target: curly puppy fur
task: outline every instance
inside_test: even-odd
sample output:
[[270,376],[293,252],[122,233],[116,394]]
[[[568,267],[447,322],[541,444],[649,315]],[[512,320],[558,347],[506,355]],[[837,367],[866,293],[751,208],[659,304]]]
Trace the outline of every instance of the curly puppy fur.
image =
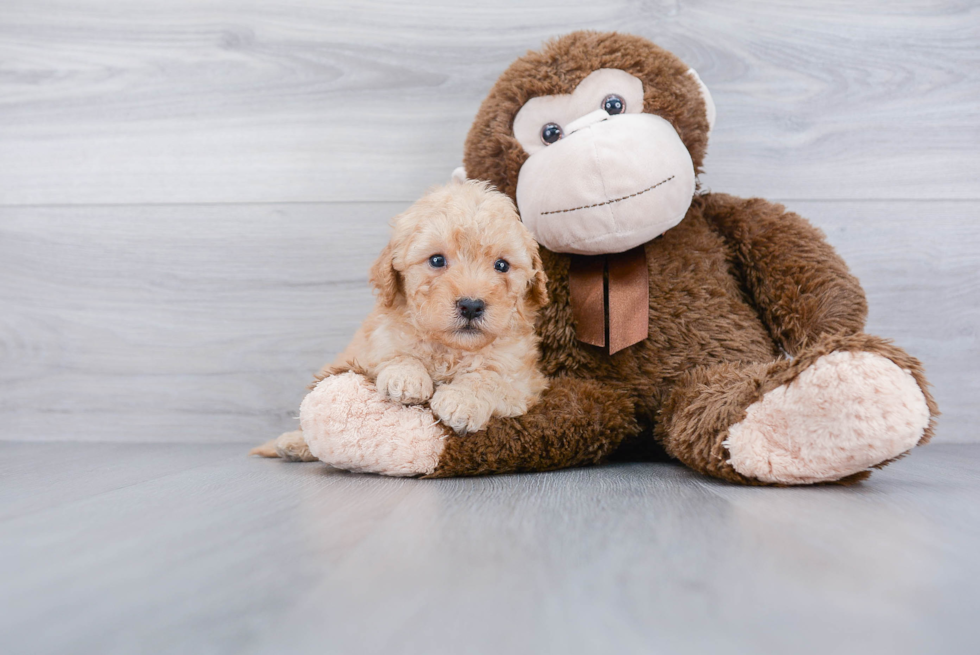
[[[370,280],[377,292],[377,304],[345,351],[317,377],[348,370],[356,364],[391,401],[413,405],[428,402],[435,415],[459,434],[480,431],[492,417],[510,417],[525,413],[547,385],[537,366],[538,352],[534,324],[535,312],[547,301],[546,278],[534,239],[521,223],[512,202],[485,183],[469,181],[435,188],[392,222],[392,238],[371,269]],[[458,305],[465,298],[484,302],[482,315],[467,321]],[[431,257],[442,256],[445,265],[432,266]],[[508,270],[496,270],[502,261]]]

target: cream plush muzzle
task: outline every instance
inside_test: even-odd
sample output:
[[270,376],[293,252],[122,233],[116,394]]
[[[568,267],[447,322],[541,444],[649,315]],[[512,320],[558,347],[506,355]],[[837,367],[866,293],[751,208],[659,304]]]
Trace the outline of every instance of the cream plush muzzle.
[[[591,255],[625,252],[652,239],[678,224],[685,216],[694,195],[696,180],[692,158],[672,125],[663,118],[644,112],[644,88],[640,79],[621,69],[599,69],[586,76],[570,94],[538,96],[527,101],[514,118],[513,134],[529,156],[519,172],[516,198],[523,221],[541,245],[555,252]],[[710,93],[692,68],[687,73],[697,82],[710,130],[715,121],[715,108]],[[550,123],[561,127],[562,138],[549,146],[542,139],[542,128]],[[614,94],[623,102],[623,113],[612,115],[603,110],[604,100]]]
[[690,154],[669,121],[652,114],[630,113],[611,116],[599,109],[565,126],[565,134],[559,141],[532,154],[520,169],[516,197],[522,220],[540,244],[555,252],[592,255],[623,252],[647,242],[679,223],[684,217],[691,203],[695,189],[695,172]]

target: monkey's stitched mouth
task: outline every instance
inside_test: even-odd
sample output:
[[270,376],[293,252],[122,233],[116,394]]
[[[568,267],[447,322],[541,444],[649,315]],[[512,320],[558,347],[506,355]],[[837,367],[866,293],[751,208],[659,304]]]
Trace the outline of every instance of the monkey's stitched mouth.
[[539,215],[550,215],[570,212],[598,207],[615,203],[632,198],[636,197],[654,189],[672,180],[676,176],[672,175],[667,178],[640,191],[628,195],[598,203],[565,209],[543,212]]

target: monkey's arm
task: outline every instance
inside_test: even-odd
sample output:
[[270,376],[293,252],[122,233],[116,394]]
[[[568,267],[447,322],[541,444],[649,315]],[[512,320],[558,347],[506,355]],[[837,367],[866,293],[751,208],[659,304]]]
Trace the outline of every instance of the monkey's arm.
[[403,476],[445,477],[519,471],[549,470],[596,463],[607,457],[624,439],[639,432],[632,400],[628,390],[611,387],[596,380],[558,377],[525,416],[493,419],[483,431],[459,437],[437,420],[428,408],[403,405],[386,400],[364,376],[351,372],[325,378],[304,400],[300,409],[302,431],[313,457],[340,469]]
[[603,460],[627,437],[636,434],[639,428],[634,417],[635,411],[628,393],[589,379],[559,377],[553,379],[539,401],[521,417],[492,419],[484,430],[461,437],[454,435],[447,438],[436,469],[428,477],[443,477],[524,471],[539,471],[594,464]]
[[863,331],[867,312],[867,301],[859,282],[825,239],[823,233],[796,214],[786,211],[784,207],[759,199],[742,199],[724,194],[710,194],[704,197],[704,216],[730,243],[741,280],[772,335],[788,353],[795,354],[824,334],[855,334]]
[[598,463],[607,457],[625,438],[638,432],[633,403],[626,390],[618,390],[594,380],[559,376],[553,380],[538,402],[521,417],[493,419],[484,430],[461,437],[454,435],[447,438],[436,469],[428,477],[443,477],[524,471],[550,470]]

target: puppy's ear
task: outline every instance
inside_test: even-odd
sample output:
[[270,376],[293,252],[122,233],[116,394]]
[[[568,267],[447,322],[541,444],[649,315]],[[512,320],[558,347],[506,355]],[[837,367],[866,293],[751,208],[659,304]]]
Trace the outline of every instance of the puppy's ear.
[[401,280],[398,272],[394,267],[393,260],[395,248],[390,242],[382,251],[378,258],[372,266],[369,277],[370,284],[376,289],[379,299],[385,307],[393,306],[401,290]]
[[547,277],[544,270],[542,261],[535,244],[535,248],[532,259],[532,269],[533,273],[528,285],[526,296],[528,304],[536,310],[546,305],[548,301],[547,282]]

